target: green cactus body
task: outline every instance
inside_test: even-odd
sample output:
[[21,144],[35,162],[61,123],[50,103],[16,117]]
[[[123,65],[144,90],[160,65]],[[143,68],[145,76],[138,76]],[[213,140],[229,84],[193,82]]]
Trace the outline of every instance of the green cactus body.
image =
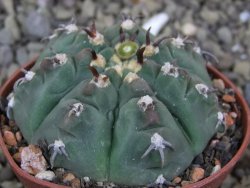
[[96,181],[106,181],[121,185],[136,186],[141,186],[153,183],[159,183],[159,178],[170,180],[179,174],[190,165],[195,156],[202,152],[209,140],[214,134],[218,126],[218,119],[219,109],[216,95],[210,92],[211,82],[201,55],[193,50],[192,44],[185,44],[180,38],[168,40],[161,43],[151,43],[149,33],[143,30],[129,20],[129,24],[123,22],[107,29],[103,35],[96,31],[94,26],[83,31],[74,25],[67,26],[55,34],[48,46],[40,56],[32,70],[33,76],[28,79],[27,78],[15,89],[10,107],[12,108],[13,117],[28,142],[37,144],[40,139],[45,139],[50,145],[51,167],[63,167],[74,172],[80,177],[87,176]]

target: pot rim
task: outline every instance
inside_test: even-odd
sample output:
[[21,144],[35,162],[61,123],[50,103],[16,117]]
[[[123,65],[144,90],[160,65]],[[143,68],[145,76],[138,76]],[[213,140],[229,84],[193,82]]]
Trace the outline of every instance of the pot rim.
[[[241,107],[242,115],[242,122],[244,130],[244,134],[242,142],[240,147],[236,153],[230,161],[216,173],[197,182],[184,186],[185,188],[189,188],[202,187],[209,183],[214,181],[227,173],[227,172],[232,170],[235,165],[240,159],[248,145],[250,141],[250,111],[248,105],[243,97],[235,85],[224,75],[221,72],[211,65],[207,65],[208,71],[217,78],[219,78],[223,80],[226,86],[231,88],[235,91],[236,100]],[[38,179],[31,175],[26,172],[19,167],[10,154],[3,140],[2,133],[0,135],[0,145],[4,154],[13,170],[17,175],[32,182],[40,185],[45,187],[64,188],[68,187],[43,180]],[[0,89],[0,97],[6,97],[11,91],[15,81],[17,77],[21,77],[22,73],[19,68],[4,84]],[[34,65],[36,58],[35,58],[23,66],[21,67],[25,69],[29,69]]]

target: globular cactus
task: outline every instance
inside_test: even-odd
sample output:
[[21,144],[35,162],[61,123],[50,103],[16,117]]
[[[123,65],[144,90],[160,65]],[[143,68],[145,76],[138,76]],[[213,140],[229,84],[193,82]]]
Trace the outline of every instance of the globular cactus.
[[196,155],[202,152],[211,138],[217,130],[222,120],[216,95],[212,92],[211,81],[206,69],[206,63],[202,55],[202,51],[193,43],[187,39],[177,38],[162,38],[157,40],[146,31],[141,28],[131,19],[127,18],[120,23],[106,29],[102,34],[96,30],[95,25],[85,28],[81,28],[72,23],[57,30],[50,38],[50,42],[33,67],[30,71],[25,71],[25,76],[17,81],[11,98],[8,105],[8,115],[12,117],[20,128],[24,137],[29,143],[36,144],[41,140],[47,140],[49,147],[51,168],[62,167],[74,172],[80,177],[88,176],[92,180],[99,181],[112,182],[119,185],[140,186],[151,184],[163,184],[184,171],[190,164]]

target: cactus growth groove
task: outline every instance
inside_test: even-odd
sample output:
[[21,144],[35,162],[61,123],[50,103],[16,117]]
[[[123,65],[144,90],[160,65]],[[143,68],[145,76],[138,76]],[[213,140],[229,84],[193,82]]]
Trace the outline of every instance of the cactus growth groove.
[[102,33],[96,30],[95,24],[85,28],[81,28],[72,23],[56,30],[50,38],[49,46],[44,50],[31,70],[23,70],[25,76],[18,80],[9,99],[7,115],[14,120],[20,128],[25,139],[31,144],[38,144],[40,140],[47,140],[50,153],[50,164],[52,168],[61,167],[74,172],[80,177],[88,177],[93,180],[98,181],[112,182],[119,185],[138,186],[157,184],[164,184],[185,170],[190,164],[196,155],[202,152],[211,138],[217,130],[222,119],[217,99],[211,86],[211,81],[206,69],[206,62],[203,57],[202,51],[193,43],[180,37],[174,38],[163,37],[157,40],[147,31],[140,28],[131,18],[127,18],[120,23],[108,28]]

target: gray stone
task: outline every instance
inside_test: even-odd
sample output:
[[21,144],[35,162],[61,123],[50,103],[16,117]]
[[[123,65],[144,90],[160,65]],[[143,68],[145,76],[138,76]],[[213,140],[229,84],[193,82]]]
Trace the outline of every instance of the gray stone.
[[21,36],[19,28],[19,26],[18,26],[14,16],[10,15],[11,16],[6,17],[5,22],[5,26],[10,32],[11,30],[11,33],[12,35],[15,40],[19,40]]
[[6,165],[0,172],[0,182],[6,181],[10,180],[14,178],[14,174],[11,169],[9,165]]
[[14,43],[14,39],[11,33],[7,28],[4,28],[0,30],[0,44],[8,44],[6,45],[12,44]]
[[208,33],[207,33],[206,29],[205,29],[201,27],[197,29],[197,33],[196,36],[198,40],[204,42],[202,41],[206,41]]
[[116,2],[111,2],[113,3],[108,4],[105,10],[105,13],[112,14],[116,15],[115,16],[119,15],[120,11],[120,3]]
[[220,40],[227,44],[233,43],[232,42],[232,34],[229,28],[225,26],[222,27],[217,30],[217,34],[219,39]]
[[201,12],[201,18],[205,21],[212,25],[212,24],[216,24],[219,20],[220,16],[219,17],[219,12],[212,10],[211,10],[207,8],[203,8]]
[[76,4],[76,0],[62,0],[62,5],[66,8],[73,8]]
[[21,183],[16,181],[17,180],[13,180],[11,181],[5,181],[1,183],[0,184],[1,187],[4,188],[22,188],[23,186]]
[[15,13],[13,4],[13,0],[3,0],[2,3],[4,7],[6,12],[10,15],[14,15]]
[[250,80],[250,62],[245,61],[247,62],[242,61],[244,62],[237,62],[234,67],[233,71],[238,74],[242,76],[247,80]]
[[249,82],[245,85],[244,94],[246,99],[249,105],[250,105],[250,82]]
[[94,4],[92,0],[86,0],[82,3],[81,10],[81,17],[85,18],[88,17],[92,17],[94,16],[95,8],[96,5]]
[[27,46],[28,51],[33,52],[31,51],[35,52],[39,52],[44,48],[44,44],[43,43],[35,42],[30,42]]
[[13,59],[13,54],[12,50],[9,46],[5,45],[4,46],[0,46],[0,64],[6,66],[7,66],[12,63]]
[[15,71],[19,68],[21,68],[16,64],[12,64],[8,67],[7,76],[9,79],[10,77],[11,76],[12,76]]
[[71,19],[73,16],[74,18],[75,12],[75,10],[73,9],[68,9],[62,6],[58,5],[58,6],[53,7],[53,14],[56,16],[54,17],[60,20],[64,20]]
[[32,36],[37,38],[41,38],[49,36],[49,35],[51,31],[50,26],[50,22],[48,17],[36,11],[29,12],[25,20],[24,21],[24,29],[25,33]]
[[26,48],[24,47],[19,47],[18,49],[17,47],[16,54],[16,59],[19,64],[22,65],[26,63],[27,63],[28,59],[29,61],[29,56]]
[[147,10],[148,10],[148,12],[152,14],[152,13],[156,13],[157,12],[162,8],[162,4],[160,3],[156,3],[155,1],[147,0],[145,2],[144,0],[144,5]]

